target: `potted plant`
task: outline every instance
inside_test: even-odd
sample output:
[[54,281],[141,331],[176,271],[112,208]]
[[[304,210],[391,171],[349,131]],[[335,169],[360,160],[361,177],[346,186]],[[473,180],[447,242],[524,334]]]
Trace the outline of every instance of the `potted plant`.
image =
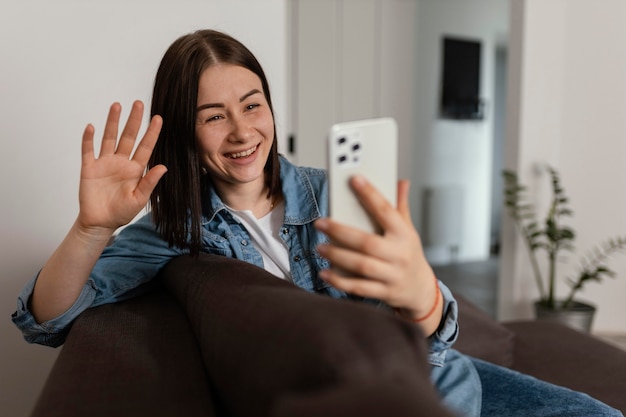
[[[503,171],[504,181],[504,204],[522,237],[528,252],[533,273],[539,292],[539,298],[534,305],[537,318],[559,321],[589,333],[596,308],[592,305],[575,299],[576,294],[590,281],[601,282],[604,277],[613,277],[616,273],[607,267],[606,262],[611,255],[626,250],[626,236],[607,239],[594,247],[586,254],[579,259],[577,276],[566,278],[570,288],[569,293],[563,299],[556,296],[557,263],[562,259],[562,253],[573,251],[576,234],[572,228],[564,224],[563,219],[574,214],[569,207],[569,202],[561,183],[558,173],[554,168],[548,167],[551,183],[551,200],[542,224],[538,221],[533,205],[526,200],[527,187],[521,184],[516,173],[509,170]],[[545,256],[544,262],[540,263],[539,254]],[[542,266],[548,268],[543,271]]]

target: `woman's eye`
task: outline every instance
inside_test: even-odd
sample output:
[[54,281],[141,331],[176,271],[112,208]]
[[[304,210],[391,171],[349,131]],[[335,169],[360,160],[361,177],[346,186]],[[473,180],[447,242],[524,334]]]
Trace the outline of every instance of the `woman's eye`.
[[209,122],[216,121],[221,119],[223,117],[220,115],[214,115],[209,117],[204,121]]
[[246,110],[252,110],[260,106],[259,104],[249,104],[246,106]]

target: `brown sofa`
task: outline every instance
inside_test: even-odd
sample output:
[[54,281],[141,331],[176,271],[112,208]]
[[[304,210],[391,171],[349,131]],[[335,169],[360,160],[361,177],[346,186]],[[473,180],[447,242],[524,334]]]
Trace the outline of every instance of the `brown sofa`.
[[[429,383],[425,341],[417,327],[375,307],[309,294],[246,263],[203,254],[196,262],[187,257],[175,259],[163,270],[158,285],[146,294],[128,301],[87,310],[75,322],[33,410],[32,416],[278,416],[449,416]],[[464,299],[459,297],[461,334],[455,348],[461,351],[587,393],[619,409],[626,411],[626,353],[590,336],[553,323],[531,322],[498,323]]]

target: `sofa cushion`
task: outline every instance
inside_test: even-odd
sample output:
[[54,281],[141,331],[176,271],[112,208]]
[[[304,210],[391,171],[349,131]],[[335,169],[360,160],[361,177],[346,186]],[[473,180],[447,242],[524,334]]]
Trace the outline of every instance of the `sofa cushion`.
[[466,354],[501,366],[510,367],[513,363],[513,352],[515,333],[498,322],[462,296],[455,294],[459,307],[459,337],[454,347],[458,350]]
[[[200,344],[206,368],[215,391],[218,410],[227,415],[250,416],[296,416],[314,402],[316,415],[379,415],[375,405],[384,405],[390,416],[450,416],[442,407],[430,381],[425,339],[418,327],[370,305],[311,294],[248,263],[214,255],[201,255],[198,259],[187,256],[177,258],[163,269],[162,278],[185,310]],[[366,393],[369,401],[362,398]]]
[[141,416],[163,417],[176,415],[206,417],[215,416],[209,384],[202,364],[202,360],[188,322],[172,296],[162,288],[152,293],[122,303],[105,305],[86,310],[75,321],[46,382],[32,413],[31,417],[48,416],[79,417]]

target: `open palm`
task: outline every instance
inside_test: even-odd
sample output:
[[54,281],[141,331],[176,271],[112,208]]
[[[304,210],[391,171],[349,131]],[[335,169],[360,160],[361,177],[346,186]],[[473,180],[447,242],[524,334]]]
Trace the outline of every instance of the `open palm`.
[[162,124],[160,116],[153,117],[144,135],[133,152],[142,120],[143,102],[135,101],[118,142],[118,129],[121,110],[119,103],[114,103],[109,110],[99,156],[94,155],[94,128],[89,124],[84,131],[82,143],[82,161],[79,194],[80,211],[78,218],[79,225],[85,229],[99,228],[113,230],[128,223],[145,207],[154,188],[167,169],[162,165],[155,166],[144,175],[146,167],[159,135]]

